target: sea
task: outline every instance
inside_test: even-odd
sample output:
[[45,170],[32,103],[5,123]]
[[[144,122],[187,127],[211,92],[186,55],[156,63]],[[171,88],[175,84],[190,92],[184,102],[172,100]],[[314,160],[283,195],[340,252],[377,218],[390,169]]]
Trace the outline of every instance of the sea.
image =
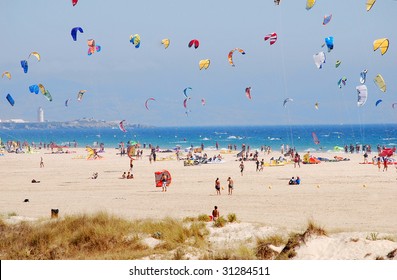
[[250,149],[259,149],[263,146],[269,146],[274,150],[280,150],[281,145],[293,147],[298,151],[334,151],[335,147],[342,147],[346,145],[371,145],[374,151],[377,145],[388,147],[397,146],[397,125],[389,124],[345,125],[339,125],[261,126],[218,126],[196,127],[161,127],[127,128],[127,132],[122,132],[118,127],[108,128],[65,128],[43,129],[0,129],[0,137],[3,142],[8,140],[32,143],[36,145],[53,142],[59,145],[73,145],[75,141],[79,147],[92,146],[98,146],[102,143],[109,148],[118,148],[121,142],[133,141],[146,146],[158,146],[162,149],[173,149],[177,147],[184,149],[204,145],[205,149],[215,150],[218,142],[218,149],[226,149],[229,145],[236,146],[239,151],[242,145],[250,146]]

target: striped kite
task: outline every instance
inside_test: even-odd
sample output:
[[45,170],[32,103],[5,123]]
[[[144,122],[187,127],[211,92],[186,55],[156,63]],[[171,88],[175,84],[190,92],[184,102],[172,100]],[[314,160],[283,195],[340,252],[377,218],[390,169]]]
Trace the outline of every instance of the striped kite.
[[277,33],[274,32],[274,33],[267,34],[264,38],[265,42],[266,41],[270,39],[270,45],[273,45],[277,40]]

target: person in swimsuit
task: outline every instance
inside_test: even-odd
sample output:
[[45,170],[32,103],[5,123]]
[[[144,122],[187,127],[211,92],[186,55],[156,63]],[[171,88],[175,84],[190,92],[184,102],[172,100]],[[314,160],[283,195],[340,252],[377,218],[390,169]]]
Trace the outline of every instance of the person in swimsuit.
[[227,181],[228,183],[228,195],[232,195],[234,182],[233,181],[231,178],[232,177],[228,177]]
[[162,191],[165,192],[167,191],[167,180],[168,178],[166,174],[164,173],[163,173],[161,178],[162,186]]
[[216,222],[220,215],[219,211],[217,206],[215,206],[213,211],[212,212],[213,221]]
[[221,195],[220,188],[221,188],[220,183],[220,181],[218,177],[215,181],[215,187],[217,195]]

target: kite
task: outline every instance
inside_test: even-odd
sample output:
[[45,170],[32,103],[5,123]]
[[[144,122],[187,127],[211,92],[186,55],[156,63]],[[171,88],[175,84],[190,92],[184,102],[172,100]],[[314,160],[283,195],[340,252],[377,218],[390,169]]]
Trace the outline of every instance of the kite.
[[75,6],[78,2],[78,0],[72,0],[72,5]]
[[325,38],[325,43],[328,49],[328,53],[329,52],[334,48],[334,37],[332,36]]
[[189,97],[187,96],[187,92],[188,90],[192,90],[192,88],[191,87],[188,87],[183,90],[185,97]]
[[290,98],[286,98],[283,103],[283,106],[286,107],[286,104],[291,101],[292,101],[294,100]]
[[28,64],[27,60],[23,60],[19,63],[21,63],[21,67],[23,68],[25,74],[26,73],[28,72]]
[[317,101],[315,104],[315,109],[318,110],[319,108],[319,103]]
[[6,98],[8,102],[9,102],[11,106],[14,106],[15,102],[11,95],[9,94],[7,94]]
[[324,52],[320,52],[314,55],[313,56],[314,61],[318,69],[321,69],[324,62],[325,64],[326,60],[326,57]]
[[315,4],[316,0],[307,0],[306,5],[306,10],[310,10]]
[[119,122],[119,127],[122,132],[127,132],[125,128],[124,129],[124,124],[125,120],[123,120]]
[[77,41],[77,32],[79,31],[80,33],[84,33],[82,28],[80,27],[74,27],[73,29],[72,27],[71,34],[71,35],[74,41]]
[[360,73],[360,83],[363,84],[366,82],[366,75],[368,71],[369,70],[365,69]]
[[246,93],[247,98],[251,100],[251,87],[247,87],[245,90],[245,95]]
[[89,47],[88,52],[88,54],[89,56],[96,52],[100,52],[101,50],[101,46],[95,44],[95,40],[94,39],[91,39],[87,40],[87,43]]
[[65,102],[65,107],[68,107],[68,102],[69,104],[70,99],[67,99]]
[[7,71],[6,71],[2,73],[2,77],[3,79],[5,75],[10,81],[11,77],[11,73]]
[[335,68],[338,68],[340,66],[341,62],[340,60],[337,60],[335,64]]
[[190,49],[193,45],[196,50],[198,48],[200,43],[199,42],[197,39],[195,39],[191,40],[188,44],[188,46]]
[[191,99],[189,96],[188,98],[184,99],[183,104],[183,105],[186,110],[187,106],[187,101]]
[[38,94],[39,92],[39,86],[37,85],[33,85],[29,86],[29,91],[32,93]]
[[364,105],[367,100],[368,94],[366,85],[360,85],[356,87],[357,92],[358,96],[358,99],[357,104],[359,107]]
[[271,34],[267,34],[264,38],[265,42],[266,41],[270,39],[270,45],[273,45],[277,40],[277,33],[269,33]]
[[376,101],[375,106],[377,106],[384,100],[380,99]]
[[392,106],[393,110],[394,109],[397,107],[397,103],[393,103]]
[[279,5],[281,0],[274,0],[275,5]]
[[370,11],[374,4],[375,4],[376,0],[367,0],[366,3],[366,8],[367,12]]
[[233,55],[235,51],[237,51],[241,53],[242,55],[246,55],[245,54],[244,50],[243,50],[239,48],[234,48],[236,49],[231,50],[228,55],[228,60],[230,65],[234,67],[235,66],[233,62]]
[[332,14],[328,15],[325,15],[323,21],[323,25],[324,25],[328,24],[331,20],[332,18]]
[[169,47],[170,41],[170,40],[166,38],[161,41],[161,42],[164,46],[165,50],[166,49]]
[[136,35],[130,35],[130,42],[136,47],[134,48],[139,48],[140,46],[140,41],[141,43],[140,35],[138,34],[134,34]]
[[199,68],[200,70],[205,69],[207,69],[210,65],[210,59],[203,59],[205,60],[200,60],[199,63]]
[[312,132],[312,136],[313,140],[316,145],[320,144],[320,142],[316,134],[314,133],[316,132]]
[[83,97],[84,93],[88,90],[81,90],[78,92],[77,99],[79,101],[81,101]]
[[342,77],[338,82],[338,86],[341,90],[343,84],[344,87],[346,84],[347,78],[346,77]]
[[51,102],[52,101],[52,97],[49,91],[45,89],[45,88],[42,84],[38,84],[38,86],[41,92],[47,99],[48,100]]
[[37,52],[31,52],[28,57],[28,60],[32,55],[36,57],[39,62],[41,58],[40,59],[40,54]]
[[378,39],[373,42],[373,50],[375,51],[379,49],[380,49],[381,55],[384,55],[387,51],[389,47],[389,40],[386,38],[380,38],[382,39]]
[[386,92],[386,84],[383,78],[379,73],[374,79],[375,84],[377,85],[382,92]]
[[145,106],[147,110],[149,110],[148,103],[150,101],[155,101],[155,99],[153,98],[148,98],[145,102]]
[[201,100],[201,104],[204,106],[206,103],[205,99],[203,97]]

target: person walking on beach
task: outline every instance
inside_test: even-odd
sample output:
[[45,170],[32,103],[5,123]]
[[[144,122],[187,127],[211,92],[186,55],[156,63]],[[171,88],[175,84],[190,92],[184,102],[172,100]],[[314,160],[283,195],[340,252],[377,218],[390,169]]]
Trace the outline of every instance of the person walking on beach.
[[258,173],[259,169],[260,163],[259,159],[256,159],[256,170]]
[[243,176],[244,166],[243,160],[241,160],[240,166],[240,170],[241,176]]
[[164,173],[163,173],[161,178],[162,186],[162,192],[166,192],[167,190],[167,182],[168,176]]
[[233,190],[234,182],[231,178],[232,177],[228,177],[227,181],[228,183],[228,195],[232,195]]
[[368,163],[368,154],[366,151],[363,156],[364,158],[364,163]]
[[221,190],[220,182],[219,178],[216,178],[215,183],[216,194],[219,195],[221,195],[220,188]]
[[41,156],[40,164],[40,168],[44,168],[44,164],[43,159]]
[[214,210],[212,212],[213,221],[216,222],[220,215],[219,211],[217,206],[214,206]]
[[385,157],[383,157],[383,166],[384,164],[383,172],[388,170],[388,163],[387,165],[388,159]]
[[381,158],[379,157],[378,156],[377,161],[378,171],[380,171],[381,165]]
[[294,167],[295,169],[297,164],[300,169],[300,155],[297,153],[296,152],[294,159]]

